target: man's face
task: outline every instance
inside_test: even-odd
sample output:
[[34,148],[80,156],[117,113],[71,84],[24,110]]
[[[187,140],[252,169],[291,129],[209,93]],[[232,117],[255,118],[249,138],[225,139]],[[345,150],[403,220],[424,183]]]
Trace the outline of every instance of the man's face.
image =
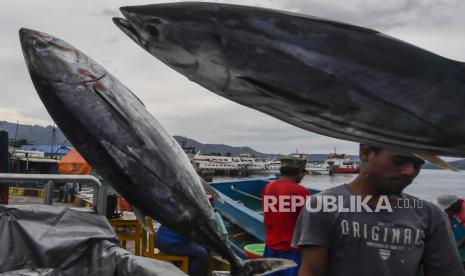
[[423,160],[411,154],[386,149],[376,152],[372,150],[368,147],[365,151],[361,150],[361,158],[366,162],[362,168],[362,175],[367,178],[369,184],[374,185],[380,194],[400,194],[413,180],[418,174],[422,165],[425,164]]

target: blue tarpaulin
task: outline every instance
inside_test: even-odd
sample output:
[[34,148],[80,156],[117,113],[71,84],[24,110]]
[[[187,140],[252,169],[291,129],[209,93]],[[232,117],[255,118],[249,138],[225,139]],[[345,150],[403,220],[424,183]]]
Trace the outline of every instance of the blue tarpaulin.
[[21,150],[36,151],[40,151],[45,153],[45,155],[65,155],[70,151],[72,147],[57,145],[24,145],[19,149]]

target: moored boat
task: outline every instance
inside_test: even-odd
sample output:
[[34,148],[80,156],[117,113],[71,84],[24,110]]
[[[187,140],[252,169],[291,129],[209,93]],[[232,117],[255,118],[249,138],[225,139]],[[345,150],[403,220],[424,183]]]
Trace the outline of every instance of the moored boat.
[[345,154],[341,154],[333,153],[327,156],[329,157],[326,159],[325,163],[331,167],[331,169],[332,173],[336,173],[353,174],[358,173],[360,172],[360,168],[359,164],[355,161],[351,159],[351,157]]
[[306,170],[312,175],[328,175],[333,174],[329,165],[325,163],[309,163],[307,162],[306,166]]

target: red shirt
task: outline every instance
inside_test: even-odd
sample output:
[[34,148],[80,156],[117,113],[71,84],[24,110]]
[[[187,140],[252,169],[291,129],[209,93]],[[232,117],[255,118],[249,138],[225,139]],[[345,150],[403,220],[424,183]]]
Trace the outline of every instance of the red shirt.
[[461,224],[465,227],[465,199],[463,199],[462,202],[462,207],[460,211],[455,214],[454,215]]
[[297,219],[302,209],[305,205],[305,201],[308,196],[310,196],[310,191],[292,180],[287,180],[279,179],[271,182],[264,188],[262,195],[264,220],[265,224],[266,238],[265,244],[275,250],[281,250],[285,251],[298,250],[298,248],[292,248],[290,244],[291,243],[293,234]]

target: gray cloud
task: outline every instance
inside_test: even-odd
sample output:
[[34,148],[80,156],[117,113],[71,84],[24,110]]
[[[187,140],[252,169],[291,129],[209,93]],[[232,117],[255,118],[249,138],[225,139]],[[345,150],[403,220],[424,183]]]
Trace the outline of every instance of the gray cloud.
[[432,0],[408,0],[386,1],[355,0],[353,1],[341,1],[337,3],[325,1],[290,0],[282,7],[299,12],[325,18],[372,28],[382,31],[389,31],[390,29],[414,25],[420,27],[435,27],[442,25],[450,24],[459,20],[464,16],[451,16],[451,14],[458,15],[464,11],[464,2],[457,0],[444,0],[440,1]]
[[120,16],[120,14],[118,10],[114,9],[105,8],[101,11],[101,15],[105,16],[106,17],[115,17]]
[[[172,135],[185,135],[206,143],[222,143],[238,146],[250,146],[262,152],[289,153],[297,150],[310,153],[324,153],[332,151],[336,146],[339,151],[353,154],[357,152],[357,144],[326,137],[296,128],[271,117],[221,98],[190,81],[155,59],[141,49],[112,24],[111,17],[120,16],[118,8],[125,5],[157,3],[153,0],[128,1],[115,0],[76,1],[70,0],[55,1],[48,0],[0,1],[0,39],[2,46],[0,53],[0,81],[2,85],[0,105],[0,120],[19,121],[23,123],[53,124],[35,91],[25,66],[18,38],[19,27],[26,27],[46,32],[65,40],[93,58],[134,92],[146,104],[147,108],[166,128]],[[310,0],[269,1],[261,0],[236,0],[227,3],[244,4],[293,11],[364,26],[387,32],[391,35],[454,59],[465,60],[465,18],[464,1],[402,0],[387,1],[375,0],[320,1]]]

